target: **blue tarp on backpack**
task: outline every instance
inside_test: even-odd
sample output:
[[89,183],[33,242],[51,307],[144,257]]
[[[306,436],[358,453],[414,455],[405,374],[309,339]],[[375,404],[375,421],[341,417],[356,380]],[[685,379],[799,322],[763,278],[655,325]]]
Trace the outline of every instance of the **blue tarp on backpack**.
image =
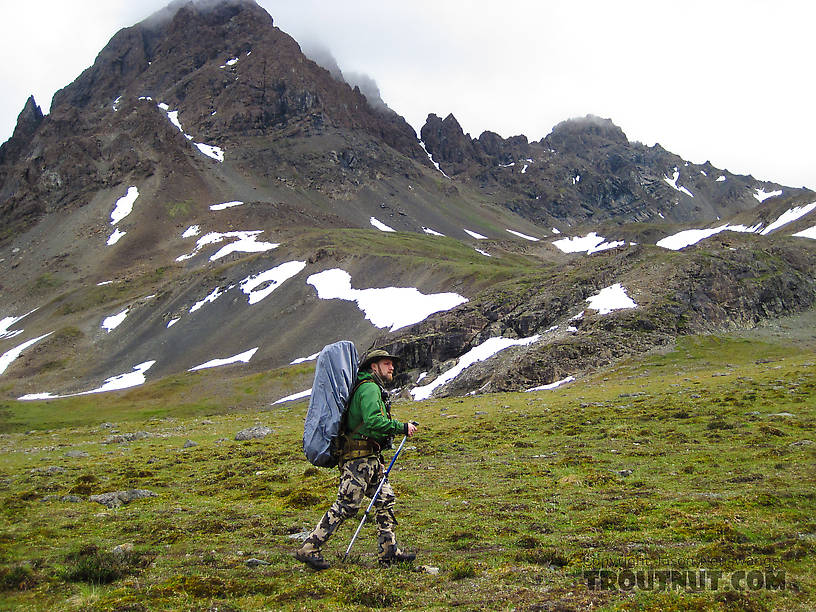
[[304,427],[303,442],[303,449],[307,458],[313,465],[321,467],[332,467],[338,464],[335,447],[340,431],[342,418],[347,406],[349,395],[355,383],[358,366],[358,356],[354,344],[349,341],[340,341],[324,347],[317,358],[314,381]]

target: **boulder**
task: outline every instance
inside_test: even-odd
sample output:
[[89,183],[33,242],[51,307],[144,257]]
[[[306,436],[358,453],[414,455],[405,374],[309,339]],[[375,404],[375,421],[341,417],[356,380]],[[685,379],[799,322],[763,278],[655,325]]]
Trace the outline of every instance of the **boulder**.
[[129,503],[132,501],[149,497],[154,497],[158,495],[150,490],[136,489],[126,490],[105,493],[97,495],[93,495],[88,498],[91,501],[99,503],[109,508],[115,508]]
[[272,433],[272,429],[265,426],[257,425],[238,432],[235,437],[235,441],[243,441],[263,438]]

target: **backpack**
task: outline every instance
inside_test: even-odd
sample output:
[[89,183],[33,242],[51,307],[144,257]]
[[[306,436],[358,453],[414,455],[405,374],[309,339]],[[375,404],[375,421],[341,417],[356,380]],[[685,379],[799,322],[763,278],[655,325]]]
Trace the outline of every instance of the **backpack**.
[[340,341],[324,347],[317,358],[315,376],[304,426],[303,441],[303,449],[307,459],[314,465],[320,467],[335,467],[339,461],[342,424],[348,404],[354,391],[359,362],[355,346],[351,341]]

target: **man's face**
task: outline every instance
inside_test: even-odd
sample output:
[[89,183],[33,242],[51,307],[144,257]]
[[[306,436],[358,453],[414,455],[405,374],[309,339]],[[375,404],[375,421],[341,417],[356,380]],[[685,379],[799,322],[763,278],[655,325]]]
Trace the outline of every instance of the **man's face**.
[[393,361],[389,358],[383,358],[372,364],[372,370],[379,378],[385,382],[391,382],[393,379],[394,366]]

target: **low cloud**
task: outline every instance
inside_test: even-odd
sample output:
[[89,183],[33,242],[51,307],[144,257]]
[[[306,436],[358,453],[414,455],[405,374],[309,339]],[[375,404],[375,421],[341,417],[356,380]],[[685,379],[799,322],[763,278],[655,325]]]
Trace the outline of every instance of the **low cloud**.
[[379,88],[375,80],[367,74],[354,72],[344,73],[331,52],[324,44],[318,41],[305,40],[298,42],[304,55],[328,71],[337,80],[347,84],[351,87],[358,87],[372,108],[385,110],[389,108],[381,98]]

